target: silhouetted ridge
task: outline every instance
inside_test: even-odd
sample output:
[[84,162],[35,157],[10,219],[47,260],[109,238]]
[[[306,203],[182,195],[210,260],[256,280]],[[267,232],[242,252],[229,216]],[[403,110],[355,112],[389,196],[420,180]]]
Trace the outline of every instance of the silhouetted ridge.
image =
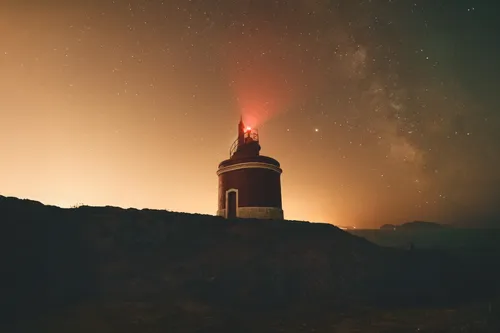
[[[44,313],[56,313],[65,307],[91,303],[93,308],[121,307],[125,304],[147,304],[154,308],[176,309],[186,315],[194,308],[213,313],[259,313],[328,307],[332,309],[366,304],[393,305],[438,304],[450,299],[450,295],[466,282],[467,276],[452,259],[435,252],[410,252],[380,247],[330,225],[302,222],[251,220],[226,220],[220,217],[152,210],[123,209],[112,207],[82,207],[70,209],[45,206],[37,202],[0,196],[0,241],[4,247],[2,254],[7,273],[2,275],[2,322],[7,324],[7,319],[23,321]],[[185,310],[188,303],[191,310]],[[125,316],[122,320],[132,320]]]

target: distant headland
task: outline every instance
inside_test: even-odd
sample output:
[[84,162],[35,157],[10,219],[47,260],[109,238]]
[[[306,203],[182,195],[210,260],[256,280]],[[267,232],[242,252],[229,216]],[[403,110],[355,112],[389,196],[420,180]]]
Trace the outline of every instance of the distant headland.
[[389,224],[385,224],[380,227],[381,230],[429,230],[429,229],[433,230],[443,228],[447,228],[452,227],[451,225],[447,225],[434,222],[420,221],[413,221],[411,222],[407,222],[399,225]]

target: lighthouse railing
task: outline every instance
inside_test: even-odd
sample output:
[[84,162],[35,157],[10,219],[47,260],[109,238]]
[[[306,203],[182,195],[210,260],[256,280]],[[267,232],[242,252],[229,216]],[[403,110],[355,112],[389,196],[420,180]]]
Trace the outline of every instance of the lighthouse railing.
[[253,130],[246,131],[244,135],[245,141],[245,143],[249,142],[254,141],[258,142],[259,141],[259,137],[258,132],[256,129],[251,129]]
[[[258,130],[256,129],[252,129],[244,132],[243,136],[243,140],[246,145],[246,143],[255,142],[259,142],[259,137]],[[236,139],[230,147],[229,155],[230,159],[238,149],[238,139]]]
[[233,143],[230,148],[229,155],[230,159],[233,156],[236,151],[238,147],[238,139],[236,139]]

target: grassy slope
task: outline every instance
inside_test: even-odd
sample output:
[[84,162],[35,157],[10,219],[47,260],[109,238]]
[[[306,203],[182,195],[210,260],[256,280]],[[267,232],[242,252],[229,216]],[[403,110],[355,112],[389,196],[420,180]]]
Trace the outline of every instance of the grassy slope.
[[[98,208],[88,207],[66,210],[37,203],[0,196],[0,240],[5,271],[0,280],[2,287],[2,325],[37,332],[187,332],[232,331],[237,327],[239,332],[286,331],[328,331],[334,326],[346,332],[367,324],[373,332],[421,325],[429,312],[404,313],[375,310],[390,306],[455,306],[463,301],[478,300],[490,286],[472,284],[474,273],[444,253],[431,251],[408,252],[380,247],[328,225],[293,222],[277,222],[250,220],[228,221],[216,217],[145,210],[126,210],[110,207]],[[456,311],[448,316],[452,322],[467,317]],[[483,305],[478,313],[485,314]]]
[[438,228],[440,229],[420,230],[399,230],[393,231],[389,230],[371,229],[349,230],[350,233],[367,239],[382,246],[399,247],[407,247],[411,241],[420,248],[435,249],[441,249],[457,251],[463,250],[468,251],[474,251],[483,250],[496,252],[500,250],[500,229],[473,229],[451,228]]
[[475,284],[485,283],[488,285],[500,280],[500,229],[472,229],[450,228],[439,228],[441,229],[421,230],[398,230],[394,231],[380,230],[354,230],[349,232],[381,246],[397,248],[407,248],[410,243],[413,243],[416,248],[421,249],[436,250],[445,251],[451,255],[458,258],[461,262],[466,263],[468,268],[474,271],[481,272],[474,280]]

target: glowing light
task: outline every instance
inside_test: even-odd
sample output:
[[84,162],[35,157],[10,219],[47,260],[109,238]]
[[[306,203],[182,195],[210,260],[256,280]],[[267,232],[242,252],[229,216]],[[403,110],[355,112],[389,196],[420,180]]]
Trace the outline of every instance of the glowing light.
[[251,131],[251,127],[247,127],[246,129],[247,131]]

